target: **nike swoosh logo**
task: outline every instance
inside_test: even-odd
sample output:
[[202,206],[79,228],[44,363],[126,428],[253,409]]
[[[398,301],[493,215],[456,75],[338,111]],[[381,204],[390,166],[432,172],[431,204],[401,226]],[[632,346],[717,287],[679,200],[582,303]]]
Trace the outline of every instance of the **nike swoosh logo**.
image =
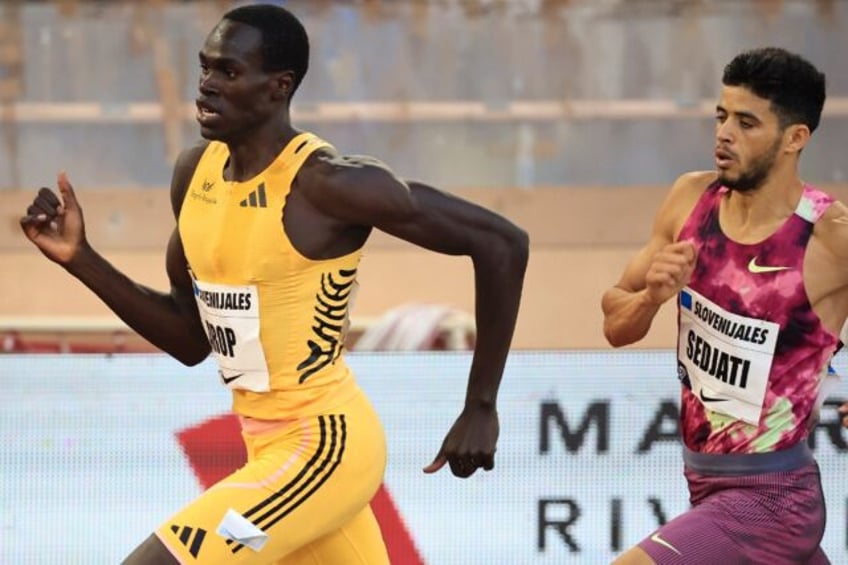
[[705,402],[714,402],[725,401],[729,399],[717,397],[711,397],[704,395],[703,390],[702,388],[699,392],[699,396],[702,401]]
[[657,532],[649,538],[656,543],[663,546],[672,551],[678,555],[682,555],[682,553],[675,548],[675,547],[665,540],[661,538]]
[[241,373],[228,377],[223,374],[223,372],[219,371],[219,374],[224,384],[228,384],[239,378],[245,374]]
[[768,273],[782,271],[791,269],[791,267],[781,266],[768,266],[758,265],[756,262],[756,256],[752,257],[748,265],[749,272],[756,274]]

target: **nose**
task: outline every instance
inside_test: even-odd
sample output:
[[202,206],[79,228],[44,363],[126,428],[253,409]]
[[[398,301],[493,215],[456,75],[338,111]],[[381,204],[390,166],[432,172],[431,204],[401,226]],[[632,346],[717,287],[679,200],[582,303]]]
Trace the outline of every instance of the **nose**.
[[732,127],[731,120],[728,119],[722,122],[717,122],[716,126],[716,130],[715,134],[718,141],[726,142],[730,142],[732,138]]
[[211,73],[202,74],[202,72],[199,78],[198,87],[201,94],[208,95],[216,94],[218,90]]

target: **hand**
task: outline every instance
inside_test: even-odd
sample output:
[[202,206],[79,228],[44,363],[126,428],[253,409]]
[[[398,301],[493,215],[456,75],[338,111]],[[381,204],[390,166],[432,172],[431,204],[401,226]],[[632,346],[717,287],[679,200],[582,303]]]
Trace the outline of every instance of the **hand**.
[[458,477],[465,478],[470,477],[479,467],[489,472],[494,466],[494,455],[499,432],[499,425],[497,411],[491,407],[466,407],[448,432],[438,453],[432,462],[422,470],[427,474],[435,473],[448,463],[453,474]]
[[841,422],[843,427],[848,428],[848,402],[841,404],[837,410],[842,417]]
[[688,284],[695,266],[697,257],[697,250],[691,242],[683,241],[667,245],[653,256],[650,266],[646,275],[646,290],[648,298],[653,304],[662,304],[672,297],[677,295],[681,289]]
[[46,257],[64,266],[68,265],[86,243],[83,215],[72,188],[64,172],[58,175],[57,182],[62,198],[62,203],[54,192],[47,188],[41,188],[32,203],[27,209],[27,214],[19,220],[24,233],[42,252]]

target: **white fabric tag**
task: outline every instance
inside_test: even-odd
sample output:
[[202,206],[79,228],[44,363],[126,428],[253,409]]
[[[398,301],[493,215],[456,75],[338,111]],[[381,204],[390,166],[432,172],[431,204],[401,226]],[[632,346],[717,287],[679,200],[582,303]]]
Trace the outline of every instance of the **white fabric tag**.
[[240,514],[232,509],[228,509],[224,516],[216,531],[218,535],[242,544],[252,549],[258,553],[268,541],[268,535]]

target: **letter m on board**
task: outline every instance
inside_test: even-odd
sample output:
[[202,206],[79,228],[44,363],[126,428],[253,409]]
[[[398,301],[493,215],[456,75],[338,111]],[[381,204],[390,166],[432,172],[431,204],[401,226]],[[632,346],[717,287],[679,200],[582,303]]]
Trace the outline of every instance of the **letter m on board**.
[[554,430],[558,431],[563,445],[568,452],[575,452],[582,448],[586,440],[586,436],[590,429],[595,428],[596,448],[596,453],[606,453],[609,448],[609,403],[605,401],[597,401],[589,405],[576,429],[572,430],[560,405],[555,402],[544,402],[540,404],[540,417],[539,450],[542,455],[549,452],[551,448],[551,438],[555,435]]

